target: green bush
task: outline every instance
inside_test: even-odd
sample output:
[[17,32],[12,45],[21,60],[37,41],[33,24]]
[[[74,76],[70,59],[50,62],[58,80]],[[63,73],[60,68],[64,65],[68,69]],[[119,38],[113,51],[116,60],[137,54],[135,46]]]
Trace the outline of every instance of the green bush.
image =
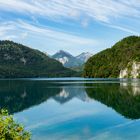
[[0,112],[0,140],[30,140],[30,133],[25,131],[23,126],[19,124],[14,121],[13,116],[9,115],[7,110],[1,109]]

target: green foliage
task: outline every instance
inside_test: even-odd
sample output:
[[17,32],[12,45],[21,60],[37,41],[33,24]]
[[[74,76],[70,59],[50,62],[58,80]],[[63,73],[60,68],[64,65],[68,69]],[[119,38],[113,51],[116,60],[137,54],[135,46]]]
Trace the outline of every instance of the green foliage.
[[8,114],[7,110],[3,110],[3,108],[0,112],[0,139],[3,140],[30,140],[30,134],[24,130],[23,126],[19,124],[18,124],[14,121],[12,116]]
[[43,53],[37,50],[32,49],[27,47],[20,44],[15,43],[11,41],[0,41],[0,78],[6,78],[31,77],[58,77],[73,76],[77,74],[76,72],[67,68],[63,67],[61,63],[51,58],[50,58]]
[[127,66],[129,62],[136,61],[140,61],[140,37],[135,36],[131,36],[126,38],[125,38],[117,43],[111,48],[104,50],[90,58],[85,65],[84,71],[83,75],[86,77],[92,77],[105,78],[110,77],[115,78],[119,76],[120,70],[125,69]]

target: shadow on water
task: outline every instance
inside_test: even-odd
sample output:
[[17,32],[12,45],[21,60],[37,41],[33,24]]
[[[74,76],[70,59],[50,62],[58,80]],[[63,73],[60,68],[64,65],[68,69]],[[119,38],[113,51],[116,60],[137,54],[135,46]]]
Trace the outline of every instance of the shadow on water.
[[[51,83],[47,83],[43,81],[33,81],[9,80],[10,81],[5,80],[4,81],[0,81],[0,108],[4,108],[8,109],[10,113],[14,113],[16,112],[23,111],[23,110],[35,105],[37,105],[47,100],[53,96],[58,94],[63,89],[59,88],[50,88],[52,85]],[[53,85],[54,86],[54,83]]]
[[[112,108],[119,113],[125,117],[131,119],[139,119],[140,117],[140,83],[115,83],[117,84],[111,83],[106,83],[102,84],[86,84],[86,91],[88,95],[91,99],[94,99]],[[88,88],[91,87],[93,88]]]

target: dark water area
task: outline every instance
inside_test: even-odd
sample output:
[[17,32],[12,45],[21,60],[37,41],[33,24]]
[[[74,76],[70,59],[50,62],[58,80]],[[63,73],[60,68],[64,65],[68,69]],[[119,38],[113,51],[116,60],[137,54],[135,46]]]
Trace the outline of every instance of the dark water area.
[[131,139],[139,140],[140,138],[140,95],[140,80],[135,80],[105,79],[95,79],[73,78],[59,78],[41,79],[30,79],[0,80],[0,107],[8,109],[10,113],[14,115],[15,120],[23,124],[27,130],[31,132],[33,140],[99,140],[133,140]]

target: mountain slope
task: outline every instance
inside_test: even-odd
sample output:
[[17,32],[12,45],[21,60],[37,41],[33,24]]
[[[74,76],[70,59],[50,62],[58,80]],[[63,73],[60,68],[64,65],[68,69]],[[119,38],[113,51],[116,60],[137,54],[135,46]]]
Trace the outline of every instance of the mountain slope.
[[57,60],[63,64],[64,66],[69,68],[74,67],[80,66],[82,63],[83,62],[77,59],[77,58],[73,56],[69,53],[62,50],[60,50],[60,51],[53,55],[52,58],[56,59]]
[[84,52],[80,54],[81,55],[76,56],[76,58],[84,63],[92,56],[92,54],[88,52]]
[[107,77],[111,77],[118,78],[116,77],[125,78],[139,78],[140,76],[140,37],[135,36],[132,36],[125,38],[117,43],[111,48],[105,50],[93,56],[89,59],[85,65],[84,72],[84,76],[87,77],[101,77],[105,78]]
[[72,76],[75,72],[66,68],[63,67],[62,64],[55,60],[51,58],[50,58],[43,53],[37,50],[32,49],[27,47],[20,44],[15,43],[11,41],[0,41],[0,78],[4,78],[9,77],[9,78],[16,77],[43,77],[68,76]]

